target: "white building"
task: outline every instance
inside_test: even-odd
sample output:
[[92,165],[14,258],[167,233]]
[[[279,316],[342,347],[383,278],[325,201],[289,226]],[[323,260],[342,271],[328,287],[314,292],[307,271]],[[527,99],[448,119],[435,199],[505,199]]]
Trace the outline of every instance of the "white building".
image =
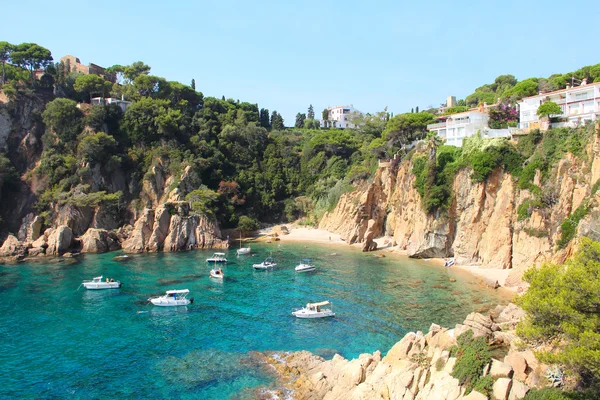
[[323,127],[350,128],[354,128],[357,126],[349,121],[352,117],[351,114],[356,113],[360,113],[355,109],[354,109],[352,104],[348,106],[337,106],[328,108],[328,116],[327,120],[320,120],[320,126]]
[[463,139],[474,135],[481,131],[482,137],[497,137],[508,136],[508,129],[505,134],[502,130],[490,130],[488,127],[489,114],[483,107],[455,114],[436,117],[437,123],[427,125],[428,131],[436,132],[438,136],[446,141],[446,144],[461,147]]
[[540,118],[537,114],[538,107],[544,102],[549,100],[559,105],[563,113],[556,116],[567,120],[567,126],[573,126],[582,125],[589,121],[594,121],[598,119],[600,108],[600,83],[586,84],[584,80],[581,86],[573,87],[546,93],[541,93],[538,95],[525,98],[518,103],[520,115],[520,128],[526,130],[544,128],[540,123]]
[[124,113],[128,107],[132,104],[132,102],[118,99],[116,98],[106,98],[102,99],[101,97],[96,97],[91,99],[91,105],[94,106],[98,105],[102,105],[104,99],[104,104],[116,104],[121,108]]

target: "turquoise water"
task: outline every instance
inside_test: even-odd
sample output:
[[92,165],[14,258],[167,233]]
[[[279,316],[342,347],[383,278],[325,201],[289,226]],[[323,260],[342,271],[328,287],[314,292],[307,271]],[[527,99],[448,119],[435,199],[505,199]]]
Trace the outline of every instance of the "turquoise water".
[[[306,349],[327,358],[339,353],[348,358],[380,349],[384,353],[408,331],[426,330],[432,322],[448,326],[462,321],[468,312],[503,301],[500,294],[481,287],[470,278],[446,268],[434,266],[422,261],[392,257],[377,258],[350,248],[282,243],[266,245],[252,244],[254,256],[235,257],[235,250],[227,252],[230,263],[224,266],[225,280],[220,283],[207,277],[211,267],[204,261],[213,252],[201,251],[172,254],[151,254],[135,256],[128,262],[112,261],[115,254],[87,255],[76,261],[68,260],[0,266],[1,321],[0,328],[0,398],[215,398],[252,398],[260,388],[268,388],[274,380],[251,351],[292,351]],[[291,316],[290,312],[308,301],[331,300],[337,317],[323,320],[300,320]],[[195,302],[187,307],[153,307],[145,299],[170,289],[189,289]],[[117,279],[125,283],[120,290],[88,291],[78,287],[82,281],[98,275]],[[280,267],[268,272],[252,270],[251,265],[268,256],[270,249]],[[293,268],[301,257],[311,257],[318,268],[317,273],[297,274]],[[449,283],[449,277],[455,277],[457,282]]]

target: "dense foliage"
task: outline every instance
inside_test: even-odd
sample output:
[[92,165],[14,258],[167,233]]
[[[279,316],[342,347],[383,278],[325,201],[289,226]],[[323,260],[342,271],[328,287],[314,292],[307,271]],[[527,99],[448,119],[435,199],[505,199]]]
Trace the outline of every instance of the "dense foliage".
[[563,265],[547,264],[528,270],[523,277],[530,285],[529,290],[517,300],[527,313],[527,319],[519,325],[517,331],[519,335],[533,342],[551,342],[555,350],[542,352],[539,355],[543,361],[563,364],[571,374],[579,376],[586,385],[598,384],[600,373],[600,243],[582,237],[579,251]]
[[459,380],[460,384],[465,386],[467,395],[471,390],[475,389],[487,395],[490,394],[493,382],[487,377],[482,377],[483,371],[486,365],[491,362],[491,357],[488,345],[484,337],[473,338],[473,330],[468,330],[457,338],[458,345],[450,351],[457,359],[452,372],[452,376]]

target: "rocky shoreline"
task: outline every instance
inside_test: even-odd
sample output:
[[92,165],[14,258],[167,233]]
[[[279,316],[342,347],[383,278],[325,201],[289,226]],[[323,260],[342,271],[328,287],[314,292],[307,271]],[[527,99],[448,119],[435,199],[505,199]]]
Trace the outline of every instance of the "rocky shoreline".
[[264,353],[264,362],[272,366],[278,378],[280,386],[279,394],[290,394],[290,398],[307,400],[360,399],[418,399],[427,400],[488,399],[486,395],[474,390],[469,393],[452,374],[457,358],[451,355],[451,348],[457,344],[456,338],[471,329],[474,337],[484,337],[489,345],[504,350],[493,354],[492,360],[484,369],[483,376],[490,375],[494,381],[489,399],[511,400],[523,398],[530,388],[541,386],[546,382],[545,374],[548,367],[537,360],[532,350],[522,348],[515,334],[515,326],[524,316],[524,311],[512,303],[507,306],[498,306],[487,315],[476,313],[469,314],[463,323],[449,329],[432,323],[428,333],[410,332],[390,349],[384,358],[379,350],[372,354],[361,354],[357,359],[347,360],[337,354],[329,361],[306,351],[287,353]]

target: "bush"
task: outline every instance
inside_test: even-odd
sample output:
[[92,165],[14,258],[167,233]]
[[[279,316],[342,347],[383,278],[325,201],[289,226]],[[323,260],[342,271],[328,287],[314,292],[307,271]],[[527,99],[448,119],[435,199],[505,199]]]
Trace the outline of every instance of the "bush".
[[530,341],[543,342],[554,341],[558,345],[557,352],[539,352],[540,359],[545,362],[563,364],[567,371],[582,378],[583,383],[589,385],[600,383],[600,294],[600,242],[594,242],[587,238],[582,238],[580,250],[563,265],[545,264],[538,268],[531,268],[524,274],[524,280],[530,284],[528,291],[518,299],[518,303],[527,313],[527,318],[517,326],[517,334]]
[[254,231],[258,229],[259,225],[258,221],[254,218],[253,218],[246,216],[241,216],[239,219],[238,225],[237,229],[244,233]]
[[452,376],[459,380],[460,384],[466,386],[466,394],[476,387],[486,387],[487,382],[479,383],[482,374],[485,367],[491,360],[489,348],[484,337],[473,338],[473,332],[470,330],[460,335],[457,339],[458,345],[456,352],[457,360],[452,372]]
[[524,398],[526,400],[568,400],[571,398],[565,394],[561,389],[557,388],[551,388],[537,389],[533,388],[528,392]]
[[580,221],[586,216],[589,211],[589,206],[586,200],[569,216],[564,221],[561,225],[561,236],[557,244],[559,249],[564,249],[570,242],[575,236]]

